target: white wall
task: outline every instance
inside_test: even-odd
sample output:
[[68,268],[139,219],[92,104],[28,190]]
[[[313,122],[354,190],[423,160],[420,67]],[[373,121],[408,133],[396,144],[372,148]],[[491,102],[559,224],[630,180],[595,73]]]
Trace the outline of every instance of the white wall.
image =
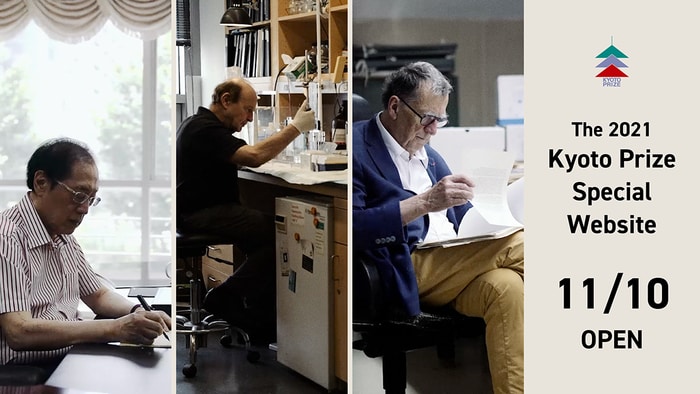
[[211,95],[216,85],[226,79],[226,47],[225,28],[218,23],[226,9],[224,0],[204,0],[199,2],[200,21],[201,65],[202,87],[202,105],[207,106],[211,103]]

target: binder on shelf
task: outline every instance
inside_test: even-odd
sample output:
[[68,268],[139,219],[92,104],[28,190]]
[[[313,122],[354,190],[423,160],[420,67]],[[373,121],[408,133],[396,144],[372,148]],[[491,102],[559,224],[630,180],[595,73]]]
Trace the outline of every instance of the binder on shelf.
[[247,78],[260,77],[267,77],[271,76],[270,38],[270,26],[262,26],[248,30],[235,30],[230,32],[227,37],[227,67],[238,67],[242,70],[243,76]]
[[249,8],[248,11],[250,18],[253,23],[269,21],[270,19],[270,0],[260,0],[254,3],[255,8]]

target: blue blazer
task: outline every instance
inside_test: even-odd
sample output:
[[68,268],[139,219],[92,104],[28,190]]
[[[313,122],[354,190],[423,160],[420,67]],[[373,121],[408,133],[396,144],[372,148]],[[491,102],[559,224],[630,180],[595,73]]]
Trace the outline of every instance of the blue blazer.
[[[417,284],[410,255],[427,234],[429,221],[427,214],[403,227],[400,214],[399,202],[416,194],[411,191],[403,189],[399,174],[391,158],[388,150],[382,138],[375,117],[369,120],[354,123],[352,131],[353,179],[353,249],[354,259],[363,259],[375,262],[381,277],[384,291],[390,302],[412,316],[419,314],[420,309]],[[427,144],[426,149],[429,160],[427,169],[433,184],[451,173],[444,159]],[[457,228],[463,216],[472,205],[468,203],[447,209],[448,220]]]

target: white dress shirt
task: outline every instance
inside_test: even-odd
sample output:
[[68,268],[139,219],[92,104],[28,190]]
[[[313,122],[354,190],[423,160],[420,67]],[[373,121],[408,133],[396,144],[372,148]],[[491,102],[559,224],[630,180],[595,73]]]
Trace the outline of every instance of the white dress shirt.
[[[412,156],[395,140],[381,122],[378,113],[376,120],[380,130],[382,138],[397,169],[404,189],[409,190],[417,194],[423,193],[433,186],[432,181],[427,171],[428,157],[424,146]],[[429,213],[429,227],[424,242],[430,242],[437,241],[441,239],[452,238],[456,236],[453,224],[448,219],[446,215],[446,209],[441,211]]]

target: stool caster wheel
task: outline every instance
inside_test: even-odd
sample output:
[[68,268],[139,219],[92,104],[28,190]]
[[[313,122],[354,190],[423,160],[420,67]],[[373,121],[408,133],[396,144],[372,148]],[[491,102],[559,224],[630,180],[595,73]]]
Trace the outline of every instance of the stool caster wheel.
[[191,364],[185,364],[185,365],[182,370],[183,375],[188,378],[191,378],[195,376],[197,372],[197,368],[195,365]]
[[248,351],[247,355],[246,357],[248,362],[253,363],[255,363],[260,360],[260,353],[256,351]]
[[232,346],[233,339],[232,339],[231,335],[227,334],[226,334],[221,337],[219,342],[220,342],[221,345],[227,348]]

